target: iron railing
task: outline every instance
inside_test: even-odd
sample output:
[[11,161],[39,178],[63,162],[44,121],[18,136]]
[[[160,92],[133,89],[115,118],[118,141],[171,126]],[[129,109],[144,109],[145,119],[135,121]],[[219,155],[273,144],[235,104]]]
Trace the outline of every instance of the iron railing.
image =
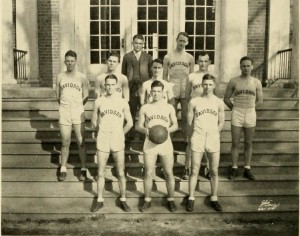
[[279,59],[279,63],[278,78],[276,79],[291,79],[291,64],[292,50],[290,47],[289,49],[281,50],[277,52],[277,56]]
[[13,49],[14,65],[14,76],[18,83],[22,83],[22,81],[24,81],[28,79],[27,77],[26,70],[26,57],[27,51],[17,49]]

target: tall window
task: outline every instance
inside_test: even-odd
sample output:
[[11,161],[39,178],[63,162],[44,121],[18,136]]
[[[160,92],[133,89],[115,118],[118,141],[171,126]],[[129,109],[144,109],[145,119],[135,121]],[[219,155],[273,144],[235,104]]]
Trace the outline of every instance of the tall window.
[[138,33],[144,35],[145,39],[145,45],[144,47],[147,52],[153,56],[154,50],[158,50],[158,57],[163,58],[167,53],[167,40],[168,34],[167,36],[168,30],[167,26],[168,24],[168,0],[138,0],[137,19],[137,25]]
[[189,39],[189,43],[186,48],[188,52],[196,57],[199,51],[207,51],[213,63],[214,62],[215,46],[215,0],[186,0],[185,19],[185,31],[190,35]]
[[112,50],[120,52],[121,43],[120,28],[120,0],[90,0],[90,46],[91,50],[90,55],[91,64],[105,63],[107,58],[108,52]]

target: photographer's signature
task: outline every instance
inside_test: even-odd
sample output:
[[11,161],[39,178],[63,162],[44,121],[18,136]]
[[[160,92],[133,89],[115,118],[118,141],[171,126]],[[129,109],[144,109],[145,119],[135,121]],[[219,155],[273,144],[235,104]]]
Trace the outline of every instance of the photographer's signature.
[[281,204],[279,203],[277,204],[272,201],[274,200],[262,200],[262,201],[259,207],[258,206],[258,211],[269,211],[274,210]]

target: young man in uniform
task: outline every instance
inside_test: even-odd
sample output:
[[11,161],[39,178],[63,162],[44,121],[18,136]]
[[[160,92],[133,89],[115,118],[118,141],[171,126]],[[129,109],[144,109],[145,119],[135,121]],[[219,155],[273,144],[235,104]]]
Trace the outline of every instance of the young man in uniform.
[[[145,170],[144,185],[145,197],[144,202],[140,209],[141,213],[147,211],[151,206],[151,197],[152,183],[155,172],[155,166],[158,154],[160,156],[164,173],[166,180],[168,194],[167,205],[168,209],[172,212],[176,211],[176,206],[174,202],[174,195],[175,181],[173,173],[174,158],[173,155],[173,146],[170,137],[170,133],[175,132],[178,128],[175,110],[173,106],[165,102],[162,98],[164,87],[163,83],[160,81],[154,81],[151,86],[151,94],[153,98],[153,102],[143,105],[140,110],[137,130],[142,133],[146,134],[143,150],[144,152],[144,160]],[[149,140],[149,128],[155,125],[161,125],[167,128],[169,134],[167,140],[161,144],[155,144]]]
[[[125,167],[125,156],[124,152],[125,144],[125,134],[129,131],[133,124],[128,103],[127,101],[119,96],[116,89],[117,85],[117,77],[113,74],[105,76],[105,82],[106,94],[98,98],[95,102],[92,118],[92,123],[93,127],[98,128],[97,145],[98,171],[98,178],[97,182],[98,192],[98,197],[97,202],[90,211],[95,212],[102,208],[104,204],[103,194],[105,183],[105,172],[106,166],[110,153],[112,153],[116,166],[120,192],[120,208],[127,212],[131,210],[126,202],[126,179],[124,171]],[[123,125],[125,120],[126,122],[125,126]]]
[[186,99],[186,81],[190,73],[194,72],[194,57],[190,54],[185,51],[185,48],[188,44],[188,34],[185,32],[180,32],[176,39],[176,44],[177,42],[176,49],[172,52],[167,54],[164,58],[163,75],[163,79],[168,81],[174,84],[173,89],[175,100],[174,107],[177,112],[177,107],[179,102],[181,105],[181,112],[182,125],[183,133],[187,142],[186,128],[187,128],[186,118],[188,102]]
[[84,106],[88,99],[88,81],[85,76],[85,75],[77,71],[76,67],[77,63],[77,56],[76,52],[70,50],[65,53],[65,63],[67,71],[61,73],[57,76],[56,89],[56,95],[59,106],[59,126],[62,139],[61,162],[60,173],[59,171],[58,181],[65,181],[67,174],[66,164],[68,159],[71,140],[72,126],[73,126],[75,132],[77,144],[79,149],[79,153],[81,164],[81,169],[79,179],[81,181],[87,180],[86,157],[86,153],[84,133],[85,129],[85,124]]
[[117,67],[119,63],[120,57],[118,53],[116,52],[110,52],[108,56],[107,63],[107,72],[99,75],[96,80],[95,87],[96,100],[99,96],[103,96],[106,92],[105,84],[105,80],[106,76],[110,74],[114,74],[118,78],[118,82],[116,87],[117,93],[127,101],[129,101],[129,94],[128,81],[127,77],[120,73],[116,72]]
[[161,81],[164,85],[163,96],[163,100],[173,105],[174,101],[173,87],[172,84],[162,79],[163,61],[160,59],[154,59],[151,64],[152,75],[153,75],[151,79],[143,83],[140,93],[140,101],[141,105],[144,105],[145,103],[149,103],[153,101],[153,98],[151,94],[151,84],[155,81]]
[[215,77],[209,74],[205,74],[202,82],[203,92],[202,96],[193,98],[190,102],[188,107],[187,122],[188,120],[189,133],[191,136],[192,164],[192,172],[189,181],[189,196],[186,207],[186,211],[193,211],[195,198],[194,196],[195,188],[197,183],[199,170],[203,154],[206,152],[209,158],[210,170],[210,179],[212,194],[210,199],[211,201],[211,206],[217,211],[222,211],[222,208],[218,201],[217,193],[218,187],[218,171],[220,156],[220,133],[223,127],[225,119],[223,102],[212,93],[215,87]]
[[[136,114],[140,106],[139,91],[142,85],[142,83],[150,79],[152,75],[151,74],[151,67],[152,57],[147,53],[143,51],[144,37],[138,34],[133,37],[133,41],[132,43],[133,47],[133,51],[130,52],[124,55],[122,63],[122,74],[128,77],[129,85],[129,103],[130,109],[134,124],[135,126],[135,120]],[[134,125],[128,134],[128,139],[134,139],[135,134]]]
[[[225,104],[232,110],[231,126],[232,142],[231,154],[232,160],[232,166],[229,170],[229,179],[233,180],[237,177],[238,173],[239,144],[242,130],[244,131],[244,153],[245,163],[244,176],[250,180],[255,180],[255,176],[251,173],[250,169],[252,153],[252,143],[256,125],[256,108],[263,103],[263,97],[261,81],[251,76],[251,73],[253,69],[253,63],[252,59],[246,56],[246,57],[241,58],[240,63],[241,75],[235,78],[231,79],[225,92],[224,99]],[[233,103],[229,100],[233,96]]]

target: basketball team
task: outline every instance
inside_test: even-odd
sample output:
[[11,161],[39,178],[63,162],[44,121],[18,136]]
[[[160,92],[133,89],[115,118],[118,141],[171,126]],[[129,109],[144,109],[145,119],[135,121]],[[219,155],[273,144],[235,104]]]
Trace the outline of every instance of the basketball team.
[[[172,141],[173,133],[178,130],[177,109],[180,102],[181,127],[186,143],[186,149],[185,170],[182,178],[189,181],[189,193],[185,198],[186,210],[191,213],[194,209],[195,192],[202,159],[204,155],[206,165],[205,177],[209,179],[211,187],[210,206],[217,211],[222,211],[222,207],[218,200],[218,170],[220,158],[220,134],[225,122],[224,102],[231,111],[231,123],[232,145],[231,150],[232,166],[229,167],[228,174],[230,180],[234,180],[238,175],[239,144],[242,130],[244,134],[244,156],[245,162],[243,176],[251,181],[256,179],[251,170],[252,142],[256,125],[256,109],[263,101],[261,81],[251,76],[253,65],[252,59],[246,56],[239,59],[241,74],[228,82],[223,101],[219,98],[220,94],[219,87],[216,81],[217,76],[209,71],[211,60],[209,54],[205,51],[196,56],[199,70],[194,72],[195,57],[185,51],[189,38],[188,33],[180,32],[176,39],[176,48],[162,59],[154,59],[147,53],[143,51],[144,39],[142,35],[135,35],[132,42],[133,50],[125,55],[122,61],[121,73],[116,72],[121,58],[117,52],[110,52],[107,58],[107,72],[98,76],[95,82],[95,101],[91,122],[92,128],[96,130],[97,162],[98,166],[97,185],[98,196],[90,211],[97,212],[104,206],[105,171],[108,159],[111,154],[116,166],[120,195],[118,202],[121,209],[126,212],[130,212],[131,208],[127,205],[126,196],[125,156],[125,141],[129,142],[143,135],[137,137],[137,131],[145,135],[143,150],[144,166],[144,199],[138,210],[145,213],[151,206],[151,193],[157,159],[159,155],[166,182],[167,194],[167,209],[174,213],[177,209],[174,199],[175,180],[173,172],[174,162],[174,151]],[[87,175],[86,159],[84,106],[88,99],[89,93],[87,77],[76,69],[77,55],[75,51],[67,51],[64,60],[67,70],[57,75],[56,93],[59,106],[59,123],[62,140],[61,157],[61,164],[58,176],[58,181],[64,181],[67,176],[66,164],[68,160],[72,129],[74,130],[79,151],[81,166],[79,181],[91,181]],[[135,118],[138,113],[138,120],[136,125]]]

